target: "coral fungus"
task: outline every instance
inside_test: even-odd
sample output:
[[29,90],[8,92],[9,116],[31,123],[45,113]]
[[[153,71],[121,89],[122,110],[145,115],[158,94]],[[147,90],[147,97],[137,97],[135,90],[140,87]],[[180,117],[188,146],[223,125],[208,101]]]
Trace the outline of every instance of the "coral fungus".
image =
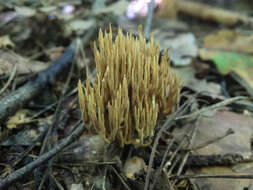
[[130,34],[124,35],[120,27],[114,41],[113,41],[111,26],[108,33],[99,32],[98,45],[94,44],[94,53],[96,65],[96,78],[92,85],[88,74],[85,87],[79,82],[78,86],[79,100],[82,113],[83,119],[91,131],[100,135],[109,143],[115,141],[119,142],[122,147],[127,144],[134,144],[140,146],[149,145],[154,134],[154,128],[158,119],[167,115],[173,112],[179,99],[179,94],[182,86],[181,81],[177,75],[171,71],[169,58],[168,51],[162,56],[159,64],[159,45],[155,43],[152,35],[148,44],[142,35],[141,27],[139,27],[139,38],[134,37]]

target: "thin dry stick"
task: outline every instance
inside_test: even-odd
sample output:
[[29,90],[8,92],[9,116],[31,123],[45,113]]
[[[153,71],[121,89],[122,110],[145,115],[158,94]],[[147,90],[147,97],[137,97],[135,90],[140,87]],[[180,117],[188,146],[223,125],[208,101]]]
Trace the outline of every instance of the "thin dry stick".
[[153,190],[157,180],[158,176],[161,174],[163,166],[164,166],[165,162],[166,159],[169,151],[171,147],[175,140],[174,138],[173,138],[168,145],[165,152],[158,170],[155,175],[153,184],[150,186],[150,190]]
[[[80,52],[83,54],[84,54],[83,49],[87,46],[89,41],[94,33],[95,29],[95,27],[92,27],[82,39],[81,38],[82,45],[81,45],[79,40],[77,41],[77,45],[79,45],[78,47],[80,48]],[[32,118],[36,118],[37,117],[46,111],[50,109],[59,104],[59,101],[62,101],[60,100],[56,102],[55,102],[52,104],[48,106],[44,109],[40,111],[33,116],[32,117]],[[66,99],[67,98],[71,96],[77,92],[77,87],[75,88],[70,92],[66,95]],[[83,56],[84,58],[84,55]]]
[[[182,148],[185,144],[184,143],[185,139],[186,140],[188,139],[186,137],[188,136],[184,136],[184,137],[177,148],[173,153],[171,157],[168,162],[169,163],[171,163],[174,158],[174,156],[175,158],[177,154]],[[169,177],[171,175],[172,169],[172,167],[169,172],[167,174]]]
[[[59,103],[55,112],[54,121],[53,123],[49,128],[45,136],[43,143],[44,147],[48,146],[47,147],[49,151],[50,150],[52,146],[51,141],[52,143],[52,138],[50,138],[52,135],[53,128],[55,128],[55,127],[59,121],[59,105],[62,105],[63,99],[64,97],[62,96],[60,101],[59,102]],[[46,172],[44,172],[45,179],[47,179],[48,177],[52,172],[52,165],[54,161],[55,157],[51,159],[48,163]],[[45,182],[41,182],[41,189],[42,187],[44,183]],[[45,152],[40,151],[40,155]],[[50,181],[53,179],[49,177]],[[68,112],[68,111],[64,112],[66,113],[65,116]],[[70,72],[69,75],[70,76],[72,72]],[[81,120],[78,121],[81,122]],[[71,67],[73,67],[72,65]]]
[[78,139],[85,129],[85,125],[79,125],[73,133],[69,136],[65,138],[58,144],[49,151],[46,153],[45,153],[38,158],[34,161],[19,169],[15,171],[9,175],[5,178],[1,180],[0,181],[0,189],[3,189],[4,187],[8,187],[8,186],[24,176],[29,172],[33,170],[52,158],[61,151],[69,145]]
[[186,150],[191,150],[189,151],[200,149],[205,147],[224,138],[228,136],[229,135],[234,134],[234,131],[232,129],[228,129],[225,133],[226,134],[224,134],[219,137],[217,137],[213,139],[207,141],[201,144],[194,147],[192,147]]
[[[196,135],[200,125],[199,126],[201,116],[199,115],[197,118],[194,128],[192,132],[191,139],[190,138],[189,146],[192,146],[196,138]],[[190,152],[189,150],[184,156],[182,161],[177,172],[177,175],[180,175],[183,170],[184,167],[189,156]],[[176,181],[172,184],[175,185]]]
[[216,175],[204,174],[201,174],[197,175],[186,175],[174,176],[170,177],[170,180],[183,179],[199,178],[216,178],[231,179],[253,179],[253,175],[228,175],[230,174],[226,175]]
[[7,82],[4,87],[0,90],[0,95],[6,90],[11,83],[11,82],[14,78],[16,74],[17,69],[17,65],[15,65],[11,74]]
[[[55,102],[47,106],[43,109],[32,116],[31,119],[32,120],[37,117],[44,113],[45,112],[51,109],[53,109],[54,106],[58,105],[58,104],[60,100],[59,101],[55,101]],[[66,95],[65,97],[68,98],[73,95],[77,92],[77,87],[75,88],[67,94]]]
[[169,117],[168,118],[165,123],[159,131],[155,140],[153,146],[149,161],[148,169],[146,177],[145,182],[144,190],[148,190],[149,182],[151,173],[151,169],[153,164],[153,162],[155,155],[156,148],[158,144],[160,138],[164,130],[169,129],[172,125],[173,121],[172,123],[174,116],[173,118],[174,114]]
[[[49,168],[47,168],[46,171],[43,172],[43,175],[41,181],[40,179],[40,183],[39,186],[35,189],[39,190],[42,190],[44,184],[48,178],[49,170]],[[36,178],[35,181],[36,183]]]
[[105,187],[106,179],[107,171],[107,167],[105,167],[105,173],[103,177],[103,182],[102,186],[103,190],[106,190],[106,185]]
[[56,61],[45,70],[38,73],[37,77],[33,80],[28,82],[24,85],[3,98],[0,102],[0,123],[4,123],[8,118],[10,116],[14,114],[17,110],[21,108],[33,98],[43,91],[43,90],[46,86],[54,84],[57,79],[68,69],[70,65],[69,64],[72,60],[76,46],[76,42],[77,41],[73,40],[69,47],[66,50]]
[[76,48],[74,53],[74,57],[71,64],[70,71],[69,71],[65,85],[61,93],[61,96],[56,108],[55,112],[54,113],[54,121],[53,123],[47,132],[47,133],[42,144],[42,146],[40,152],[40,156],[43,152],[44,153],[46,146],[50,141],[49,142],[49,137],[50,137],[53,130],[55,126],[58,121],[57,117],[58,115],[63,102],[66,98],[65,96],[64,96],[66,92],[70,82],[72,75],[73,75],[74,63],[76,61],[76,57],[78,50],[79,52],[80,46],[80,40],[78,37],[76,40]]
[[[179,145],[176,150],[175,150],[171,156],[171,157],[167,163],[172,163],[172,161],[179,151],[183,149],[182,148],[185,144],[184,145],[184,141],[188,140],[187,136],[185,135],[181,141]],[[167,171],[167,176],[170,176],[172,172],[173,168],[172,166],[169,171],[168,173]],[[175,166],[175,163],[173,160],[174,164]]]
[[148,13],[146,19],[145,27],[143,33],[144,37],[148,39],[149,37],[150,32],[151,28],[153,13],[155,5],[155,4],[154,0],[151,0],[148,7]]
[[202,114],[205,112],[219,108],[223,107],[230,104],[240,100],[245,100],[249,99],[248,97],[240,96],[236,97],[235,97],[227,99],[223,101],[207,107],[205,107],[190,114],[182,116],[176,118],[176,120],[188,118],[193,117],[199,116],[197,115]]
[[252,161],[252,157],[249,155],[240,154],[236,153],[226,153],[228,154],[223,154],[205,155],[193,155],[189,156],[189,158],[186,163],[188,167],[195,167],[222,166],[231,166],[240,163],[245,163],[250,162]]
[[[196,135],[200,125],[200,120],[201,116],[198,116],[198,117],[195,124],[194,128],[192,132],[192,135],[190,141],[189,146],[192,146],[196,138]],[[181,163],[177,172],[177,175],[180,175],[183,169],[183,167],[184,167],[189,155],[190,151],[188,151],[185,155],[182,162]]]
[[29,153],[38,143],[39,142],[41,141],[45,134],[48,129],[48,126],[46,126],[46,128],[39,136],[32,144],[31,146],[30,146],[23,152],[22,153],[14,163],[13,165],[15,166],[19,164]]
[[56,185],[59,190],[64,190],[64,188],[55,177],[51,174],[50,173],[50,178],[52,178],[52,179]]
[[127,190],[132,190],[130,188],[122,178],[120,175],[119,173],[118,175],[118,173],[114,167],[110,166],[110,167],[118,177],[124,186]]
[[[40,155],[44,153],[46,148],[46,147],[50,141],[49,142],[49,137],[50,137],[53,130],[55,126],[57,121],[57,117],[60,110],[60,108],[62,105],[63,100],[65,99],[64,95],[69,84],[71,76],[72,76],[73,72],[74,65],[74,61],[72,61],[70,69],[70,72],[68,74],[67,80],[65,85],[62,91],[62,93],[59,101],[57,105],[56,109],[54,113],[54,120],[53,124],[52,124],[47,132],[47,133],[43,141],[42,146],[40,151]],[[79,49],[78,46],[79,39],[77,39],[76,42],[76,48],[74,54],[74,60],[76,57],[76,53],[78,50]],[[49,146],[48,148],[50,148]]]
[[[177,156],[173,161],[173,162],[171,166],[172,167],[170,167],[168,172],[166,172],[166,169],[167,165],[169,166],[169,162],[168,164],[167,163],[165,165],[163,169],[164,173],[168,176],[170,176],[175,167],[179,164],[178,163],[180,160],[181,159],[180,156]],[[173,187],[175,185],[171,183]]]
[[191,104],[191,102],[194,100],[190,99],[184,103],[178,111],[172,114],[168,117],[166,121],[158,132],[153,144],[152,150],[149,161],[148,169],[147,174],[145,179],[145,183],[144,190],[148,190],[151,173],[151,168],[152,168],[155,155],[156,149],[158,145],[160,137],[161,137],[162,133],[169,129],[174,123],[174,119],[176,115],[182,115]]
[[[183,159],[183,160],[177,172],[177,176],[179,176],[182,172],[183,168],[185,165],[189,156],[191,150],[195,150],[197,149],[189,148]],[[200,146],[194,147],[197,148],[201,148],[210,144],[211,143],[215,142],[231,134],[233,134],[233,132],[230,128],[225,134],[220,137],[216,138],[214,142],[214,140],[209,141],[205,143]],[[197,119],[193,132],[192,138],[191,138],[189,146],[191,147],[193,144],[195,140],[197,131],[198,130],[200,125],[199,126],[200,120],[200,115]],[[174,184],[177,182],[172,183]]]

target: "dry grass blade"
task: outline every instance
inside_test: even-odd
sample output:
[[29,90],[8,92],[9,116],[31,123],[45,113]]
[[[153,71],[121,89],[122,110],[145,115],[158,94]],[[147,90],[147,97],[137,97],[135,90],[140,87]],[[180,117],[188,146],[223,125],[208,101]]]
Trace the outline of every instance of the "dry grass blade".
[[0,91],[0,95],[6,90],[11,83],[11,82],[14,78],[16,74],[17,68],[17,66],[15,65],[13,70],[6,84]]
[[217,109],[233,103],[237,101],[243,100],[247,100],[250,98],[242,96],[236,96],[238,97],[229,98],[223,101],[213,105],[206,107],[205,107],[190,114],[182,116],[176,118],[176,120],[189,118],[198,116],[199,114],[203,114],[203,113],[208,111]]

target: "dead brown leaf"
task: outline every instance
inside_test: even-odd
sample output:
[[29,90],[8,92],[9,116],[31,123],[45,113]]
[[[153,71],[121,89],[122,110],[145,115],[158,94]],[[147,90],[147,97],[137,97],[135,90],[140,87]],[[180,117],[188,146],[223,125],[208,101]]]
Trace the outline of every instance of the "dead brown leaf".
[[9,75],[13,70],[16,64],[17,68],[17,73],[22,74],[24,74],[34,72],[38,72],[46,68],[47,68],[48,64],[42,62],[34,61],[30,61],[26,58],[22,57],[19,55],[11,51],[8,51],[0,50],[0,75],[7,74],[5,75]]
[[206,36],[204,40],[204,44],[203,44],[205,48],[211,48],[223,50],[233,51],[237,52],[241,52],[251,54],[253,53],[253,45],[252,47],[253,41],[253,34],[247,36],[241,35],[240,34],[240,33],[234,30],[223,30],[225,29],[218,31],[217,33]]
[[[251,137],[253,130],[253,119],[250,117],[228,111],[217,111],[214,116],[210,117],[203,117],[200,122],[200,126],[193,147],[203,143],[210,139],[212,139],[220,136],[223,134],[230,128],[235,131],[235,134],[228,136],[221,140],[196,151],[195,154],[206,155],[220,154],[233,153],[239,153],[243,155],[251,153],[250,142]],[[250,180],[240,179],[233,180],[229,179],[196,179],[195,181],[201,189],[205,187],[209,189],[232,190],[243,189],[243,187],[248,187]],[[237,170],[237,172],[231,167],[208,167],[197,170],[192,171],[188,171],[189,173],[200,174],[209,174],[213,175],[218,174],[229,174],[233,175],[240,174],[249,174],[253,172],[253,167],[252,163],[248,163],[248,170]],[[184,129],[190,130],[191,127]]]
[[195,70],[192,66],[186,66],[188,67],[177,68],[173,68],[173,72],[174,71],[180,76],[183,81],[184,85],[185,86],[196,92],[206,94],[211,97],[213,98],[217,98],[218,97],[223,99],[222,97],[221,87],[219,84],[212,82],[208,82],[204,79],[197,79],[195,76],[196,71]]

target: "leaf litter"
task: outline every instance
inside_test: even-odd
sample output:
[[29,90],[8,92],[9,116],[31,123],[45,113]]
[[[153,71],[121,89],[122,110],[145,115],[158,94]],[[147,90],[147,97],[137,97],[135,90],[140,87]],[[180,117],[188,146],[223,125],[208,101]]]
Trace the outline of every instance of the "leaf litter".
[[[252,18],[242,8],[239,13],[226,7],[216,9],[208,2],[174,1],[164,0],[155,2],[153,9],[149,8],[148,4],[143,5],[146,9],[130,18],[127,13],[130,9],[132,1],[88,1],[46,1],[36,2],[28,1],[8,1],[0,5],[0,65],[1,105],[15,105],[15,111],[5,114],[6,119],[1,118],[0,135],[0,172],[0,188],[7,187],[15,188],[17,182],[22,188],[31,189],[41,188],[76,189],[164,189],[196,189],[196,187],[214,189],[249,189],[252,170],[252,118],[253,114],[251,68],[251,49],[252,35],[248,31],[252,29]],[[86,78],[86,68],[90,75],[91,81],[95,81],[96,68],[93,52],[93,43],[98,37],[98,29],[107,30],[112,26],[113,39],[117,31],[117,27],[121,26],[125,35],[128,31],[137,34],[137,25],[143,25],[144,29],[150,27],[150,33],[162,48],[160,52],[160,57],[169,49],[172,70],[180,75],[184,83],[178,107],[172,115],[159,119],[156,125],[152,142],[147,148],[130,145],[122,148],[116,143],[107,144],[97,134],[93,134],[82,124],[80,108],[77,99],[77,80]],[[252,6],[247,1],[230,4],[237,8],[241,4]],[[206,10],[207,16],[196,10],[196,7]],[[210,178],[202,179],[197,177],[207,173]],[[145,21],[151,14],[151,23]],[[232,181],[226,178],[231,177],[238,178]],[[227,26],[233,25],[235,29],[231,30]],[[241,174],[248,179],[241,180]],[[220,179],[211,179],[219,175]],[[21,173],[34,174],[25,176]],[[239,21],[244,25],[236,25]],[[54,67],[55,63],[61,66]]]

